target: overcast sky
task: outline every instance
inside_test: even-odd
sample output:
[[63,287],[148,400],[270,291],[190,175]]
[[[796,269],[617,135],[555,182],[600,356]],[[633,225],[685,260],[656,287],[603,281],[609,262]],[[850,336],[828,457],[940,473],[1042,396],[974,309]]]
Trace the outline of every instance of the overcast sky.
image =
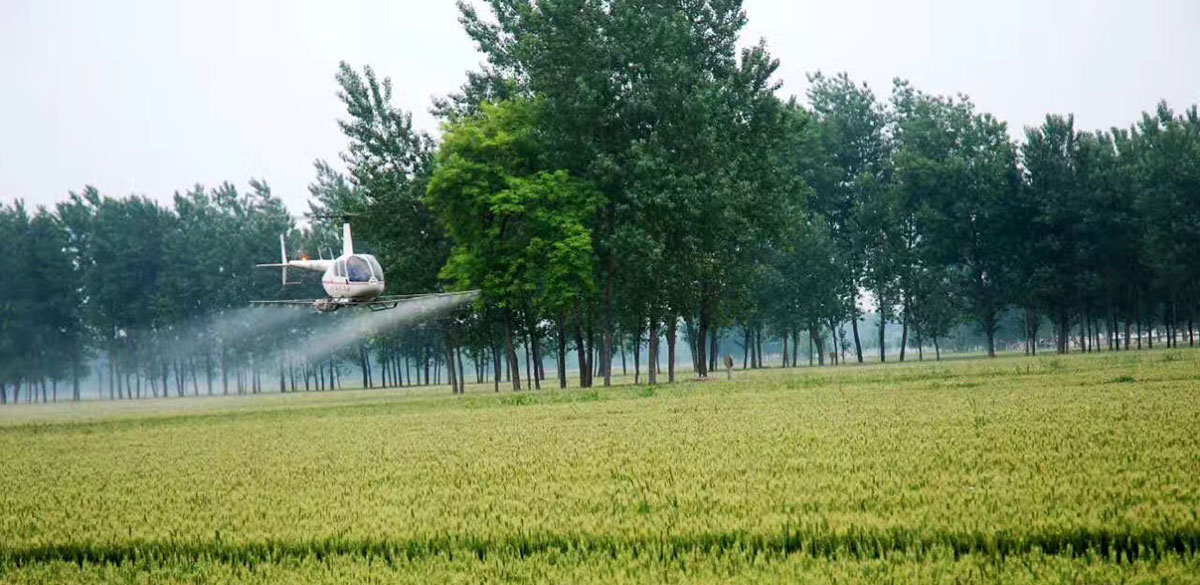
[[[0,0],[0,202],[52,203],[90,183],[109,195],[143,194],[163,200],[197,182],[212,186],[228,179],[243,188],[251,177],[264,178],[295,213],[303,210],[315,158],[335,160],[344,143],[335,122],[342,115],[333,77],[338,60],[370,65],[394,80],[398,105],[413,112],[416,125],[433,132],[437,121],[427,113],[431,97],[455,90],[480,59],[458,25],[453,0],[294,0],[116,1]],[[781,65],[785,94],[803,94],[806,71],[848,72],[886,96],[893,77],[907,77],[922,91],[965,94],[1017,130],[1038,123],[1047,112],[1074,112],[1081,129],[1125,126],[1162,98],[1178,109],[1200,101],[1200,2],[1193,0],[1094,0],[912,1],[744,0],[749,22],[743,40],[747,45],[763,37]]]

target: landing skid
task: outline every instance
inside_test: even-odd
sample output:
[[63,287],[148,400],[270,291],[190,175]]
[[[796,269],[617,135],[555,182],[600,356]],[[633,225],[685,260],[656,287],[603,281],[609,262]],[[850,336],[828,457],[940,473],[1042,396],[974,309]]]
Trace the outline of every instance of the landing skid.
[[251,305],[264,306],[280,306],[309,307],[320,313],[331,313],[343,308],[365,307],[374,312],[396,309],[399,305],[410,302],[443,297],[473,297],[479,294],[478,290],[461,292],[383,296],[368,300],[356,300],[345,298],[304,299],[288,300],[251,301]]

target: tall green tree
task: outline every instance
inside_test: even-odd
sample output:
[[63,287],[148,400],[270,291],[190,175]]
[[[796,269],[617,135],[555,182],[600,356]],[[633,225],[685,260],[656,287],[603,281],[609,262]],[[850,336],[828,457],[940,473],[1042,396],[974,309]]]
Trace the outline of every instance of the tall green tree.
[[426,200],[443,221],[456,244],[442,275],[464,288],[480,288],[483,292],[482,304],[493,304],[501,311],[505,346],[514,390],[522,389],[513,335],[520,322],[535,323],[543,318],[557,316],[570,309],[591,293],[595,251],[588,223],[602,202],[599,193],[585,181],[572,177],[567,171],[548,169],[545,148],[536,135],[533,122],[539,104],[532,102],[506,102],[495,105],[484,104],[479,115],[462,118],[447,126]]
[[1158,290],[1160,317],[1168,331],[1168,344],[1172,343],[1174,330],[1183,320],[1188,320],[1195,304],[1197,285],[1197,271],[1200,267],[1200,214],[1195,210],[1194,200],[1200,186],[1200,115],[1194,106],[1182,114],[1177,114],[1165,103],[1160,103],[1153,114],[1144,114],[1137,125],[1138,137],[1137,160],[1141,196],[1137,204],[1144,222],[1144,260],[1150,269],[1153,283]]
[[[886,111],[869,87],[853,82],[846,73],[831,77],[816,73],[809,77],[807,96],[815,117],[812,161],[806,172],[806,178],[816,193],[810,205],[827,223],[829,234],[843,261],[839,278],[847,284],[838,286],[845,296],[841,300],[845,320],[850,319],[857,361],[863,362],[862,345],[858,329],[860,310],[856,303],[859,289],[865,287],[884,299],[879,305],[887,305],[893,274],[882,246],[888,239],[892,225],[888,223],[886,202],[881,200],[886,193],[884,175],[889,154]],[[875,262],[868,263],[868,248],[876,249]],[[869,268],[872,275],[867,283]]]
[[[592,225],[597,253],[602,337],[599,372],[610,381],[615,295],[622,287],[624,259],[647,262],[626,245],[651,239],[678,251],[678,261],[666,268],[686,276],[677,280],[661,279],[693,290],[665,292],[676,315],[696,312],[703,330],[713,318],[724,288],[723,271],[731,266],[723,254],[734,247],[722,222],[743,217],[722,210],[737,205],[735,197],[744,193],[747,176],[738,174],[728,138],[741,136],[736,126],[753,112],[755,100],[773,90],[767,79],[774,66],[760,49],[739,60],[736,44],[745,19],[739,2],[658,3],[650,1],[615,4],[598,0],[531,3],[523,0],[491,0],[489,16],[460,3],[466,30],[486,57],[488,70],[513,82],[508,86],[519,95],[535,96],[545,109],[539,118],[554,166],[592,184],[604,195],[605,204]],[[645,217],[648,233],[641,235],[621,231],[623,226],[639,226]],[[671,218],[667,232],[654,233],[657,215]],[[657,168],[652,179],[642,173]]]
[[1025,272],[1031,275],[1025,284],[1030,287],[1036,303],[1055,324],[1058,352],[1066,352],[1069,346],[1069,331],[1078,311],[1078,291],[1082,281],[1083,209],[1079,204],[1081,191],[1079,184],[1078,157],[1079,133],[1075,130],[1073,117],[1050,115],[1039,128],[1026,128],[1026,139],[1021,149],[1023,166],[1025,170],[1025,188],[1033,206],[1032,217],[1034,243],[1024,261],[1034,266]]
[[896,140],[899,145],[895,161],[897,192],[901,194],[899,221],[903,231],[911,231],[899,252],[906,257],[900,274],[908,273],[908,288],[901,293],[909,302],[922,292],[915,282],[928,278],[939,283],[944,273],[949,276],[966,310],[983,332],[988,356],[995,356],[995,336],[1001,313],[1009,304],[1014,278],[1020,217],[1014,213],[1020,184],[1015,151],[1004,124],[986,113],[979,113],[965,96],[951,98],[932,96],[912,89],[907,83],[897,82],[893,102],[898,118]]

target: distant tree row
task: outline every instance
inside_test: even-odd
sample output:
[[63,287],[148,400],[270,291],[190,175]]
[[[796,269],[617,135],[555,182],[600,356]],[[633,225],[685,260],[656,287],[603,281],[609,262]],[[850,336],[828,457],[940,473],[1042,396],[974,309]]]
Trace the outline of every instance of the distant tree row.
[[[302,233],[262,182],[243,195],[229,185],[177,194],[170,209],[143,198],[110,199],[88,189],[49,211],[8,205],[0,213],[1,271],[18,277],[0,291],[0,397],[9,400],[69,381],[74,395],[88,364],[100,364],[110,397],[214,391],[337,387],[349,363],[371,387],[442,380],[460,392],[472,370],[476,382],[540,388],[551,362],[560,387],[612,382],[614,356],[632,355],[635,379],[656,383],[677,377],[676,355],[688,354],[695,375],[706,376],[733,339],[745,367],[762,367],[775,347],[784,366],[905,358],[910,348],[939,355],[948,336],[967,327],[994,356],[999,328],[1016,317],[1026,352],[1139,348],[1156,342],[1193,344],[1200,270],[1200,119],[1194,106],[1180,114],[1163,104],[1128,127],[1086,133],[1070,117],[1051,115],[1017,142],[1003,124],[964,97],[927,94],[898,79],[885,99],[846,76],[812,74],[803,100],[781,98],[774,60],[763,45],[737,50],[745,18],[738,0],[671,2],[584,0],[488,0],[486,14],[462,3],[461,22],[486,59],[457,93],[434,102],[444,127],[438,140],[413,128],[410,115],[392,105],[392,82],[342,63],[335,77],[347,116],[338,122],[347,140],[340,166],[317,160],[309,216],[356,212],[355,233],[382,260],[391,294],[481,288],[477,305],[425,327],[364,339],[353,348],[294,355],[265,324],[247,323],[232,333],[220,319],[252,299],[285,297],[274,274],[252,271],[252,263],[276,258],[276,234],[286,232],[310,256],[340,248],[338,226],[314,220]],[[319,323],[310,319],[286,324],[289,344],[313,336]],[[889,327],[900,330],[898,345],[888,352]]]
[[50,210],[41,208],[31,213],[21,202],[0,207],[0,271],[7,275],[0,293],[0,403],[82,398],[81,381],[91,381],[90,394],[115,399],[206,394],[255,393],[268,389],[285,391],[339,388],[348,363],[362,375],[362,386],[430,383],[430,366],[439,367],[438,339],[421,330],[377,336],[346,347],[324,347],[320,333],[328,321],[302,310],[247,309],[248,300],[283,297],[277,273],[254,268],[254,263],[276,261],[281,232],[316,249],[322,230],[298,231],[284,207],[263,182],[251,181],[249,193],[241,193],[230,183],[211,190],[200,186],[175,195],[171,208],[141,196],[118,199],[103,196],[90,186]]

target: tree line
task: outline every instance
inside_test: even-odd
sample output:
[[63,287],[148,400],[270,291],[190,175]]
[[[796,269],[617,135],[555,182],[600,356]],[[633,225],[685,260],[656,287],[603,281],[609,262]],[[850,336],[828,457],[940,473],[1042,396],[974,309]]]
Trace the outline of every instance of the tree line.
[[[900,359],[909,351],[940,353],[946,339],[965,327],[977,332],[988,355],[995,355],[1000,324],[1015,320],[1027,354],[1048,347],[1060,352],[1193,343],[1200,233],[1200,115],[1161,104],[1126,127],[1084,132],[1069,115],[1051,115],[1015,140],[1006,124],[976,107],[968,97],[928,94],[899,79],[884,98],[846,75],[811,74],[803,98],[786,97],[774,76],[778,63],[763,44],[737,48],[746,18],[739,1],[651,2],[487,0],[484,13],[460,3],[461,23],[485,59],[458,92],[434,101],[443,128],[437,138],[413,128],[410,114],[392,105],[392,80],[342,63],[336,75],[346,145],[339,165],[316,161],[309,216],[361,211],[354,228],[389,273],[389,293],[479,288],[479,302],[427,326],[375,336],[327,355],[291,357],[276,336],[219,334],[226,327],[195,321],[239,309],[248,299],[284,297],[275,275],[252,272],[252,262],[275,258],[276,233],[287,233],[310,256],[339,248],[337,227],[315,221],[301,231],[262,181],[240,194],[232,185],[177,193],[169,209],[141,196],[112,200],[89,188],[51,209],[26,210],[19,202],[0,211],[3,273],[23,276],[0,292],[0,377],[9,399],[72,380],[73,396],[91,358],[103,355],[110,395],[150,392],[195,393],[235,390],[297,389],[297,382],[336,388],[345,364],[352,364],[366,386],[428,382],[430,373],[461,391],[468,377],[514,388],[541,387],[550,360],[559,386],[611,384],[615,356],[633,356],[635,377],[654,383],[676,380],[677,339],[685,344],[695,375],[706,376],[734,341],[745,367],[760,367],[777,348],[782,365]],[[174,356],[158,350],[165,335],[210,340]],[[310,319],[286,324],[292,342],[320,329]],[[900,329],[900,341],[889,356],[888,327]]]
[[[867,306],[877,314],[878,360],[887,360],[886,327],[902,329],[898,360],[911,344],[939,352],[939,341],[964,322],[978,329],[991,356],[1001,318],[1017,311],[1029,354],[1049,339],[1057,350],[1139,347],[1161,333],[1167,345],[1194,341],[1196,218],[1192,202],[1200,192],[1200,123],[1194,106],[1180,115],[1163,103],[1127,128],[1090,132],[1076,129],[1072,116],[1051,115],[1016,142],[1003,122],[977,108],[968,97],[932,95],[898,79],[885,99],[846,75],[812,74],[804,101],[784,98],[772,76],[778,65],[762,44],[737,50],[745,16],[738,1],[686,3],[538,2],[491,0],[485,15],[462,3],[462,23],[487,60],[457,93],[436,104],[445,121],[423,200],[450,237],[450,255],[433,263],[444,280],[483,289],[493,338],[518,369],[512,338],[550,339],[561,350],[570,344],[598,366],[581,370],[580,385],[591,385],[593,375],[610,381],[614,343],[648,347],[648,381],[656,381],[660,337],[673,344],[681,324],[699,376],[716,366],[720,332],[739,332],[748,362],[760,364],[763,338],[780,340],[784,365],[795,365],[802,340],[814,347],[818,362],[837,361],[851,343],[855,361],[865,361],[860,321]],[[674,380],[674,347],[667,347],[667,377]]]

